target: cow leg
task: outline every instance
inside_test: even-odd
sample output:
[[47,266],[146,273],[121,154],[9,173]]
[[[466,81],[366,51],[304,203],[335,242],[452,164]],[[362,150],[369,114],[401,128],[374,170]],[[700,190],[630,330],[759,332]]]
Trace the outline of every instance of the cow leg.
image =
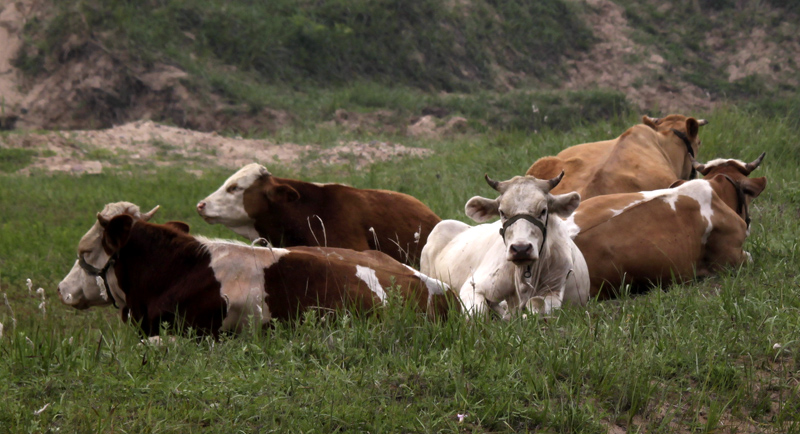
[[487,303],[482,291],[479,290],[474,280],[471,277],[461,288],[459,294],[464,310],[468,316],[472,317],[485,314],[487,308]]
[[548,315],[554,311],[561,308],[562,302],[562,297],[558,294],[551,294],[544,296],[534,296],[526,302],[526,308],[533,313]]

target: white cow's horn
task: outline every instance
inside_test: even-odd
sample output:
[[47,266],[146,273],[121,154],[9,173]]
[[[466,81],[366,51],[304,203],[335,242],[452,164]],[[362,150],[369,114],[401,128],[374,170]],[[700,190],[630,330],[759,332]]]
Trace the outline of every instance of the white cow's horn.
[[557,186],[560,182],[564,176],[565,172],[562,170],[560,174],[556,177],[549,180],[548,179],[549,190],[551,190]]
[[491,179],[488,175],[489,174],[485,174],[485,178],[488,184],[494,189],[498,191],[499,191],[499,182]]

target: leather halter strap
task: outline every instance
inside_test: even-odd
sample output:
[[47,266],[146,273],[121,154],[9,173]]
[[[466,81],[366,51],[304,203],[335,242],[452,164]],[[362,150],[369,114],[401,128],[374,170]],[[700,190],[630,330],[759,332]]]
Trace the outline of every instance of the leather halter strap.
[[[686,135],[682,132],[673,128],[669,128],[676,136],[682,140],[685,145],[687,149],[687,153],[694,159],[695,157],[695,153],[691,145],[691,142]],[[693,164],[690,174],[690,180],[696,178],[697,172]]]
[[95,277],[101,277],[105,286],[106,292],[111,299],[112,303],[115,308],[119,308],[108,283],[107,274],[108,270],[115,264],[118,254],[114,253],[109,259],[102,269],[97,268],[86,262],[83,254],[79,255],[79,265],[88,275]]
[[[505,221],[499,231],[500,234],[503,238],[505,244],[505,232],[507,228],[519,220],[525,220],[531,223],[542,231],[542,242],[538,251],[542,253],[547,235],[547,224],[549,221],[549,213],[548,211],[544,224],[538,219],[528,214],[518,214],[513,216]],[[528,265],[524,273],[524,278],[531,278],[531,266]]]
[[733,185],[736,191],[737,195],[737,207],[736,211],[739,216],[743,216],[741,215],[744,214],[744,219],[748,229],[750,226],[751,220],[746,200],[745,194],[741,185],[737,183],[729,176],[725,174],[720,174],[723,176]]

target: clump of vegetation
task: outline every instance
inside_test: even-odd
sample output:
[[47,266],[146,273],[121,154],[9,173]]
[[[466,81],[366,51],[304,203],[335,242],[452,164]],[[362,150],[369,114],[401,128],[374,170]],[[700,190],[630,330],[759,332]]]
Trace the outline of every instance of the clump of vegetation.
[[56,2],[53,17],[47,22],[33,21],[26,29],[31,47],[23,51],[17,65],[30,72],[36,72],[43,63],[42,58],[58,56],[63,42],[72,34],[97,38],[107,47],[127,52],[145,62],[177,62],[187,69],[217,62],[255,73],[259,81],[271,83],[314,83],[320,85],[340,84],[360,79],[389,83],[401,83],[425,89],[463,90],[494,85],[498,70],[524,71],[536,81],[551,76],[565,56],[587,49],[592,41],[591,32],[576,15],[575,11],[563,0],[529,2],[478,0],[445,4],[434,0],[403,0],[299,2],[289,0],[258,2],[207,0],[193,2],[170,0],[137,2],[119,1],[89,2]]

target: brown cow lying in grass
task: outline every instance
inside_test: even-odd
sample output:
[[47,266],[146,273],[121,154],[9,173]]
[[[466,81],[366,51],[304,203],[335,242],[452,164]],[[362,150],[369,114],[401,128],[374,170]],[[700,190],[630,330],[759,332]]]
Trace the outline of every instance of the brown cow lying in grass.
[[751,164],[735,160],[715,160],[703,165],[695,164],[695,168],[705,176],[703,180],[677,181],[672,188],[659,190],[598,196],[584,201],[567,222],[575,242],[582,252],[589,268],[592,296],[611,297],[623,285],[631,284],[635,293],[654,283],[684,282],[697,277],[708,276],[723,267],[737,267],[752,260],[750,254],[742,249],[745,238],[749,235],[750,203],[765,189],[767,178],[748,178],[749,174],[757,168],[763,158],[764,154]]
[[322,246],[346,248],[356,250],[381,250],[400,262],[412,265],[416,262],[431,230],[441,219],[425,205],[414,197],[402,193],[385,190],[359,189],[339,184],[319,184],[272,176],[264,166],[254,163],[242,168],[224,182],[219,189],[197,204],[197,211],[206,222],[213,224],[219,223],[252,240],[262,237],[279,246]]
[[290,320],[308,309],[351,309],[358,312],[368,311],[385,304],[390,293],[395,291],[414,308],[433,316],[446,314],[451,301],[457,300],[446,285],[414,270],[377,251],[357,252],[345,249],[316,247],[276,248],[253,247],[243,243],[190,236],[186,223],[151,224],[135,213],[128,213],[135,205],[111,207],[124,212],[113,216],[101,213],[95,225],[82,239],[79,245],[79,260],[58,287],[60,298],[66,304],[80,308],[117,302],[123,313],[123,319],[128,315],[139,325],[146,336],[158,335],[161,323],[191,327],[201,334],[217,335],[220,331],[239,331],[249,323],[265,324],[274,319]]
[[572,146],[560,152],[557,156],[539,158],[525,174],[548,180],[564,171],[565,177],[552,194],[560,194],[577,191],[583,200],[606,194],[634,192],[666,188],[679,179],[688,180],[694,178],[691,158],[696,157],[701,142],[698,138],[699,128],[709,122],[681,115],[671,115],[660,119],[643,116],[643,123],[632,127],[615,139]]

